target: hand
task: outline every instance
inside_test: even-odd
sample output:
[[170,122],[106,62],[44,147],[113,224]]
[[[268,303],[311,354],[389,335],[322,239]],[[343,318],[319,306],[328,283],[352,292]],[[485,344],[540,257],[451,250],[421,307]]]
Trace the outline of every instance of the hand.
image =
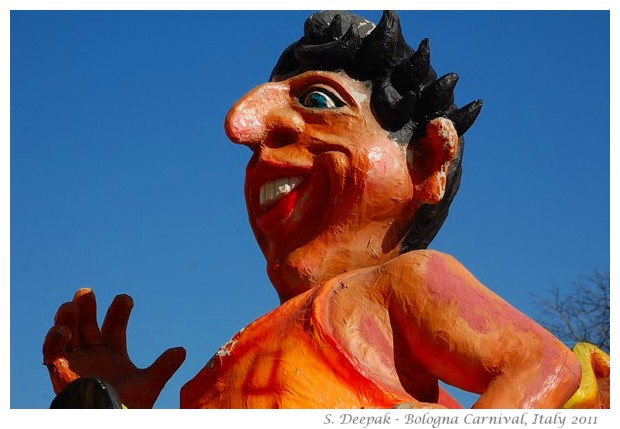
[[602,350],[593,344],[583,342],[579,342],[571,349],[578,359],[582,369],[582,376],[579,388],[562,408],[573,409],[596,409],[601,408],[610,409],[610,356]]
[[62,304],[56,314],[53,327],[49,331],[44,341],[43,350],[44,363],[48,368],[54,390],[57,394],[69,383],[77,378],[89,376],[99,378],[111,384],[117,391],[124,405],[130,408],[151,408],[155,402],[164,386],[186,358],[184,348],[167,349],[152,365],[144,369],[137,368],[129,358],[126,345],[126,329],[130,313],[133,307],[133,299],[127,295],[119,295],[115,297],[107,312],[100,330],[96,318],[96,299],[91,289],[85,288],[77,291],[72,301]]

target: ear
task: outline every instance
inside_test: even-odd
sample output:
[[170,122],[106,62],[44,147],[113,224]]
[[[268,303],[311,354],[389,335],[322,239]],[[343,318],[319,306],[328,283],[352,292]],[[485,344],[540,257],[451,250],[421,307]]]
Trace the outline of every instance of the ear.
[[442,199],[445,191],[448,168],[458,149],[458,135],[451,120],[439,117],[429,122],[426,128],[426,135],[415,144],[412,144],[408,150],[412,151],[409,156],[411,163],[411,171],[415,194],[414,198],[418,203],[427,204],[436,204]]

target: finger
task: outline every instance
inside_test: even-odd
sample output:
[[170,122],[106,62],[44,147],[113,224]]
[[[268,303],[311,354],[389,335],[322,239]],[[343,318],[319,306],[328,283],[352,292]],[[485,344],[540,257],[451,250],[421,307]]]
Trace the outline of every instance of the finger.
[[73,301],[77,304],[78,310],[79,332],[79,341],[81,345],[101,345],[101,336],[97,322],[96,307],[96,300],[94,294],[90,288],[84,288],[79,290],[78,290],[74,296]]
[[133,305],[133,299],[128,295],[123,294],[115,297],[107,312],[102,325],[101,330],[103,344],[110,348],[127,354],[126,343],[126,333],[128,322]]
[[54,392],[57,394],[61,392],[68,384],[75,380],[79,378],[79,375],[72,371],[66,359],[62,358],[56,360],[51,364],[47,366]]
[[597,378],[610,378],[610,357],[606,353],[599,349],[596,349],[590,357],[591,364],[595,374]]
[[150,366],[146,370],[153,383],[160,389],[165,385],[170,378],[178,369],[185,359],[186,355],[185,349],[181,347],[168,349]]
[[68,351],[76,348],[79,346],[78,317],[78,309],[75,303],[71,302],[66,302],[60,306],[55,316],[54,321],[55,326],[62,326],[68,329],[71,333],[70,338],[71,336],[68,346]]
[[67,354],[67,344],[70,342],[72,335],[71,331],[67,327],[61,326],[53,326],[48,332],[44,340],[43,347],[43,361],[44,365],[49,366],[59,359],[66,358]]
[[71,336],[71,332],[68,328],[61,326],[53,326],[46,336],[43,347],[44,364],[48,370],[54,391],[57,394],[61,392],[67,384],[79,377],[76,373],[72,371],[66,356],[66,346],[69,341]]

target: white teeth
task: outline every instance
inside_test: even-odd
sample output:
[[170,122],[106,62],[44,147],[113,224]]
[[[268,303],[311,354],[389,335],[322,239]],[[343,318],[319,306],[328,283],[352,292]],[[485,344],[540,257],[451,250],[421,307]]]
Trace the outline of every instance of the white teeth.
[[290,192],[301,183],[303,179],[300,177],[292,177],[290,178],[283,178],[268,182],[262,185],[260,189],[260,195],[259,200],[261,208],[265,209],[273,205],[278,200]]

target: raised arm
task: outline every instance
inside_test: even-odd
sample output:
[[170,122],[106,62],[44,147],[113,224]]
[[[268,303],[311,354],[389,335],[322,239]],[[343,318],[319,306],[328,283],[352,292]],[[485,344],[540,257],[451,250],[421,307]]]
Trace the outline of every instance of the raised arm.
[[54,390],[57,394],[70,382],[80,377],[94,377],[104,380],[117,390],[123,404],[129,408],[151,408],[164,386],[185,359],[185,350],[181,348],[172,348],[163,353],[152,365],[144,369],[137,368],[131,361],[127,353],[126,338],[126,328],[133,305],[133,300],[127,295],[119,295],[114,299],[107,312],[100,330],[96,319],[96,301],[92,289],[79,289],[71,301],[61,305],[55,316],[54,325],[49,331],[44,341],[43,350],[44,363],[48,369]]
[[561,408],[580,385],[581,368],[573,353],[547,331],[485,287],[455,259],[447,255],[431,251],[417,251],[405,254],[386,264],[386,272],[391,272],[391,281],[385,284],[390,288],[388,305],[390,316],[393,321],[394,340],[403,342],[417,361],[438,378],[461,389],[482,394],[473,408]]

